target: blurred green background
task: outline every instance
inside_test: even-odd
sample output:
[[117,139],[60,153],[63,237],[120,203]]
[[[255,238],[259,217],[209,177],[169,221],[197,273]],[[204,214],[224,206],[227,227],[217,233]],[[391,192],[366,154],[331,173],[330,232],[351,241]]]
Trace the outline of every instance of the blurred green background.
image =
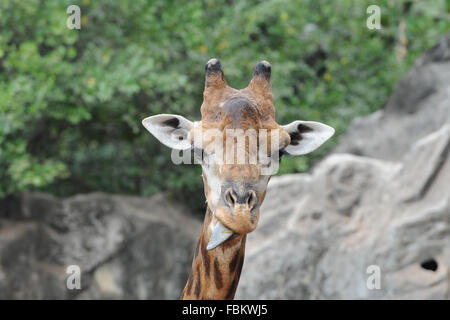
[[[193,120],[199,120],[204,82],[204,65],[212,56],[221,59],[229,85],[238,88],[245,87],[251,78],[254,67],[259,60],[269,60],[273,68],[272,80],[278,122],[283,124],[298,119],[322,121],[336,128],[338,134],[344,132],[352,118],[373,112],[384,104],[397,80],[410,68],[415,58],[433,45],[441,34],[449,31],[450,0],[416,1],[340,1],[306,0],[302,1],[210,0],[197,1],[95,0],[0,0],[0,199],[27,190],[41,190],[60,196],[96,191],[148,196],[164,190],[176,201],[184,201],[197,212],[204,204],[200,166],[171,164],[169,149],[163,146],[141,126],[141,119],[159,113],[177,113]],[[337,142],[338,135],[312,156],[283,159],[279,174],[305,171]],[[68,30],[66,8],[72,4],[80,5],[82,17],[82,30]],[[368,30],[366,7],[374,3],[381,7],[382,30]]]

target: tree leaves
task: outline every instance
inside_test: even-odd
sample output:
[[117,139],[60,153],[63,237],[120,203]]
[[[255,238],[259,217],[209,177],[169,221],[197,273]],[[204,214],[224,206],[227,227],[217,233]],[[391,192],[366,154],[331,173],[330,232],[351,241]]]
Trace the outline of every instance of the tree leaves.
[[[45,190],[60,195],[97,190],[144,195],[165,191],[198,209],[204,203],[199,166],[171,164],[169,149],[162,146],[140,126],[143,117],[159,113],[179,113],[193,120],[199,120],[204,82],[204,63],[213,56],[221,59],[230,85],[239,88],[247,86],[257,61],[269,60],[273,67],[273,88],[278,121],[284,123],[299,119],[322,121],[343,132],[352,118],[372,112],[383,105],[396,82],[408,69],[416,57],[433,44],[439,35],[449,30],[448,9],[443,1],[428,1],[425,7],[418,2],[413,2],[409,11],[404,9],[402,1],[381,1],[383,29],[376,31],[366,29],[366,9],[370,1],[334,1],[316,0],[294,1],[270,0],[217,1],[117,0],[81,1],[82,27],[79,31],[66,29],[66,8],[74,1],[66,0],[1,0],[0,9],[0,197],[26,190]],[[333,145],[329,142],[325,148],[307,157],[283,160],[280,173],[303,172]],[[406,59],[399,63],[396,58],[396,46],[400,21],[405,21],[408,46]]]

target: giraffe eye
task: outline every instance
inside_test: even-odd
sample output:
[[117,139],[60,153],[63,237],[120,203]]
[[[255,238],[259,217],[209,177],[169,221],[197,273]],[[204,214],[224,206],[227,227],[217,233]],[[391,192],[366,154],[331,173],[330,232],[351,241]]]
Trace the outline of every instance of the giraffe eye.
[[201,159],[203,156],[203,149],[192,146],[191,149],[191,151],[194,153],[194,157],[198,159]]
[[289,153],[284,149],[286,148],[283,148],[279,150],[278,158],[280,163],[281,161],[281,160],[284,154],[285,155],[289,155]]
[[276,151],[269,156],[271,160],[272,159],[276,159],[279,163],[281,160],[283,155],[287,154],[287,153],[284,148],[283,148]]
[[267,156],[267,158],[263,159],[262,158],[262,163],[263,167],[267,168],[271,166],[273,163],[274,162],[280,163],[283,155],[288,153],[283,148]]
[[208,163],[208,159],[210,155],[203,149],[202,148],[198,148],[193,146],[191,149],[192,153],[193,151],[194,157],[200,164],[207,165]]

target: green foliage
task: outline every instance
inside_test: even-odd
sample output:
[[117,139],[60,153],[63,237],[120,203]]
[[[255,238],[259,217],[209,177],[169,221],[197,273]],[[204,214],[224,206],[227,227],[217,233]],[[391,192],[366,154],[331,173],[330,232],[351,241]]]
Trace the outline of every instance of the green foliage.
[[[278,122],[285,123],[298,119],[322,121],[343,132],[352,118],[373,112],[385,102],[395,83],[410,67],[417,56],[433,45],[437,38],[449,29],[449,1],[376,1],[382,11],[382,30],[369,30],[366,26],[366,9],[373,1],[335,1],[315,0],[293,1],[271,0],[264,1],[248,0],[241,1],[121,0],[76,1],[72,0],[1,0],[0,5],[0,197],[28,190],[46,190],[60,196],[96,190],[145,195],[163,190],[198,209],[202,205],[203,193],[199,167],[191,165],[175,166],[170,160],[170,150],[160,145],[139,123],[145,116],[161,113],[177,113],[192,119],[199,119],[204,79],[204,64],[211,57],[221,58],[229,84],[238,88],[247,86],[257,60],[269,60],[273,67],[273,87]],[[283,159],[280,173],[305,171],[337,141],[335,137],[326,147],[308,157]],[[69,30],[66,26],[66,8],[71,4],[80,5],[82,14],[82,30]]]

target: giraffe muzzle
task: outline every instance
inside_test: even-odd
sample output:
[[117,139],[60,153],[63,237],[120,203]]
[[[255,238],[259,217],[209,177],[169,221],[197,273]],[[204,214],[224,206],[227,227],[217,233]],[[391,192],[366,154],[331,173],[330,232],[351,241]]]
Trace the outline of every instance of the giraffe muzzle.
[[241,194],[237,192],[231,188],[230,188],[225,191],[225,203],[230,207],[233,212],[245,210],[249,211],[253,210],[255,206],[257,201],[257,197],[255,191],[251,190],[245,191]]

